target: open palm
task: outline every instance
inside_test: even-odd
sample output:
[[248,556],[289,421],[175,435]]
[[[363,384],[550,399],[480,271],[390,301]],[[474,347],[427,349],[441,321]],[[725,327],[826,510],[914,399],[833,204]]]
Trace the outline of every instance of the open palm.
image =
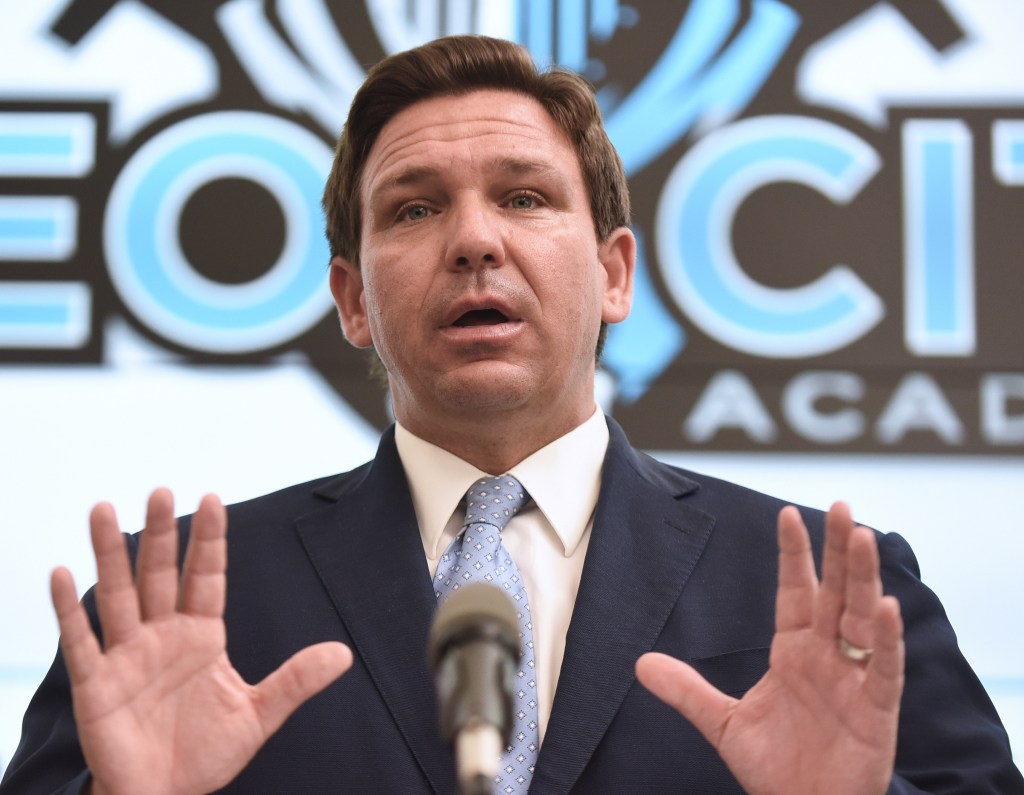
[[341,643],[322,643],[302,650],[256,686],[246,683],[228,661],[223,617],[226,573],[226,515],[217,497],[205,497],[193,519],[192,532],[180,578],[177,565],[178,543],[171,492],[159,489],[151,495],[134,578],[112,507],[103,503],[93,510],[90,521],[98,574],[95,592],[104,641],[101,649],[66,568],[54,571],[51,592],[61,631],[61,646],[70,676],[76,721],[83,752],[92,774],[92,793],[202,793],[221,787],[236,776],[268,738],[300,704],[341,675],[351,665],[351,652]]
[[[902,624],[896,600],[882,595],[876,542],[870,530],[854,526],[847,506],[838,502],[828,513],[822,582],[816,578],[807,532],[796,508],[785,508],[779,518],[779,586],[776,605],[776,634],[772,643],[769,671],[739,701],[716,690],[690,666],[661,654],[647,654],[638,661],[637,672],[642,683],[689,719],[708,739],[750,795],[821,793],[840,795],[872,795],[886,792],[892,777],[903,672]],[[839,639],[865,651],[863,661],[852,659],[840,650]]]

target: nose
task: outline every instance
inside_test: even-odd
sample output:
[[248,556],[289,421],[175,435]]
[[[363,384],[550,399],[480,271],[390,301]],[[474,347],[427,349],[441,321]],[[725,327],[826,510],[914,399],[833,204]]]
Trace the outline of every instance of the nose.
[[449,224],[446,261],[449,266],[457,269],[474,268],[499,268],[504,262],[504,246],[501,223],[497,208],[488,206],[486,201],[474,199],[465,199],[454,204],[449,214]]

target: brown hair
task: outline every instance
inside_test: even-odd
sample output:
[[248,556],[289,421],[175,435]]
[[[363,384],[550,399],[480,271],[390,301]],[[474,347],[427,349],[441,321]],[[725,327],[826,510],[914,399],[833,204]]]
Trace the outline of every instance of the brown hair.
[[481,36],[462,35],[442,38],[386,58],[373,67],[354,98],[323,195],[327,236],[332,256],[339,255],[358,266],[361,229],[360,183],[367,157],[382,128],[398,113],[420,101],[437,96],[458,95],[489,88],[516,92],[537,100],[563,130],[576,151],[588,193],[597,239],[603,241],[614,229],[630,223],[630,202],[624,168],[604,129],[601,114],[591,86],[577,74],[558,68],[539,73],[528,51],[513,42]]

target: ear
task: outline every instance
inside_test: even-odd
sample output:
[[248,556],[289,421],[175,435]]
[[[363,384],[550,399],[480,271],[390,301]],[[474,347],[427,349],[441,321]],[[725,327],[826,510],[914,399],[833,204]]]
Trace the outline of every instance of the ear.
[[609,234],[606,240],[599,245],[599,258],[605,274],[605,281],[602,320],[607,323],[617,323],[623,321],[628,315],[631,306],[633,293],[633,282],[636,254],[636,242],[632,231],[626,227],[618,227]]
[[361,271],[344,257],[334,256],[330,264],[330,288],[338,309],[341,325],[346,339],[353,345],[360,348],[370,347],[373,343],[370,334]]

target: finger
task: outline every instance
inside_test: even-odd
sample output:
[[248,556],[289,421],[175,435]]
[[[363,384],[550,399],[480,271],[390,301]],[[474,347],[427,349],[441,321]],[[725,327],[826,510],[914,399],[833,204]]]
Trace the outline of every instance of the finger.
[[719,691],[709,683],[690,665],[661,653],[646,653],[636,663],[637,678],[647,689],[690,721],[713,746],[717,748],[732,710],[737,700]]
[[140,617],[138,599],[123,536],[120,532],[113,507],[107,503],[102,503],[94,507],[90,515],[91,535],[96,562],[98,579],[95,588],[96,601],[104,636],[104,645],[108,648],[123,641],[132,635],[138,627]]
[[846,594],[847,559],[849,538],[854,526],[849,506],[843,502],[835,502],[826,515],[825,530],[825,541],[822,566],[822,582],[818,601],[815,608],[814,626],[816,634],[830,642],[839,636],[839,620],[844,607]]
[[877,707],[882,710],[891,710],[898,705],[902,694],[904,681],[905,650],[903,638],[903,626],[899,604],[895,597],[887,596],[880,600],[875,617],[874,653],[867,667],[864,687],[867,698]]
[[353,657],[350,649],[344,644],[336,642],[325,642],[308,647],[298,652],[256,686],[256,709],[265,737],[272,735],[300,705],[333,682],[351,667]]
[[839,635],[855,646],[870,648],[874,642],[875,630],[875,617],[882,594],[877,546],[873,532],[864,527],[855,527],[851,532],[848,544],[847,567],[843,610],[839,622]]
[[184,563],[182,576],[180,609],[187,614],[216,618],[223,616],[225,599],[227,554],[226,545],[226,513],[219,499],[214,495],[206,495],[201,501],[192,521],[190,537]]
[[51,597],[60,629],[60,645],[71,682],[75,685],[91,676],[102,654],[99,643],[92,629],[84,609],[80,604],[72,575],[66,568],[60,567],[52,573],[50,583]]
[[176,522],[174,516],[173,496],[168,489],[157,489],[151,495],[148,502],[145,528],[142,534],[136,566],[136,579],[143,619],[157,618],[171,613],[175,609],[179,576],[177,562],[178,550]]
[[788,506],[780,512],[778,520],[779,568],[779,582],[776,600],[776,629],[780,632],[803,628],[811,624],[818,585],[808,534],[798,510],[793,506]]

